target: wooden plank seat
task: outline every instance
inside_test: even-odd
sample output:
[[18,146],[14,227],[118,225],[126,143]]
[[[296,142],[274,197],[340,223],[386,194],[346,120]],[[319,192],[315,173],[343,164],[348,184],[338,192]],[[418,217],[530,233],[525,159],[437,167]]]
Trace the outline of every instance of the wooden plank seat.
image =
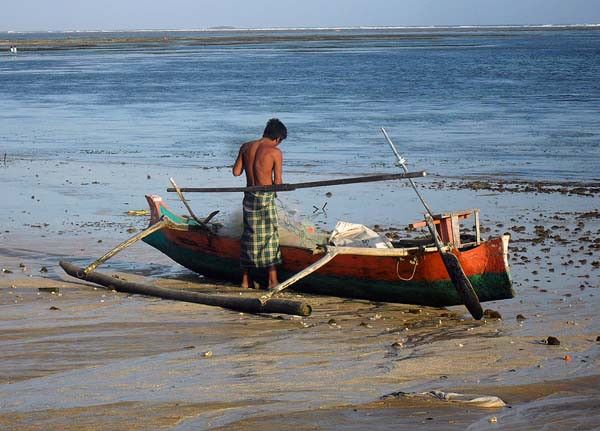
[[[476,244],[480,244],[481,241],[479,219],[479,209],[469,209],[450,212],[433,215],[433,222],[443,244],[450,244],[456,248],[461,248],[460,225],[460,221],[469,218],[473,215],[474,219],[475,233],[475,240]],[[409,224],[409,227],[414,229],[427,226],[425,221],[420,221]]]

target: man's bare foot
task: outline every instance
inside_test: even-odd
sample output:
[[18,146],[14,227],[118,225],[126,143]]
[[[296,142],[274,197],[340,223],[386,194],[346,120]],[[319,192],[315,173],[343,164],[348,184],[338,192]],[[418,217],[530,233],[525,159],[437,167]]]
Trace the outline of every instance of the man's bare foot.
[[254,288],[254,282],[251,278],[248,271],[246,270],[244,270],[242,278],[241,287],[244,288]]

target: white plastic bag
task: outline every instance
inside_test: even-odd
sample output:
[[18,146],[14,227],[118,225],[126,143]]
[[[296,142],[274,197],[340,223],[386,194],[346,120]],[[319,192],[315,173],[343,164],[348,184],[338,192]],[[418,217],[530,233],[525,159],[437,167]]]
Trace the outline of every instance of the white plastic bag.
[[338,221],[328,241],[336,246],[353,247],[384,248],[393,248],[391,241],[386,237],[379,234],[363,225],[341,221]]

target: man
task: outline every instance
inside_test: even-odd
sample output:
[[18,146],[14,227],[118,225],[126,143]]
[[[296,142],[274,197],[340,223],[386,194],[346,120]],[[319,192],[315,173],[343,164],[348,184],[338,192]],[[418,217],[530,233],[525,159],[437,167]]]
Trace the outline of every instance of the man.
[[[278,284],[276,265],[281,264],[281,254],[279,246],[279,239],[275,198],[275,192],[245,192],[243,203],[243,232],[241,240],[241,254],[240,259],[243,272],[242,287],[253,287],[254,283],[250,274],[250,270],[256,268],[267,268],[269,289]],[[285,126],[280,120],[273,118],[268,121],[261,139],[244,143],[240,148],[238,156],[233,167],[233,176],[240,176],[245,170],[247,186],[258,186],[278,184],[282,184],[282,151],[277,147],[287,136],[287,130]]]

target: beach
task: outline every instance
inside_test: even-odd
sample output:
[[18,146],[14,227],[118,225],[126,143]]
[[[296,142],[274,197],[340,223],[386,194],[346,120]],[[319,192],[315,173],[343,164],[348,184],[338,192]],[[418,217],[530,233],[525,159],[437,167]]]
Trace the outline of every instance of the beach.
[[[574,28],[331,30],[198,34],[84,34],[5,34],[0,39],[19,46],[19,54],[0,56],[0,179],[4,199],[0,215],[0,430],[112,430],[283,429],[312,430],[415,429],[592,430],[600,428],[599,354],[600,252],[598,73],[597,28]],[[259,135],[267,118],[278,116],[288,125],[289,137],[282,145],[285,182],[291,183],[400,172],[379,128],[385,126],[411,170],[429,172],[415,183],[435,213],[479,208],[484,239],[510,233],[509,260],[515,298],[482,304],[487,316],[474,321],[463,306],[437,308],[284,292],[280,297],[307,302],[314,310],[309,317],[241,313],[216,307],[115,292],[70,277],[57,265],[62,259],[84,267],[148,226],[146,195],[159,194],[176,213],[187,213],[177,195],[166,191],[172,176],[180,187],[243,186],[230,172],[240,144]],[[424,208],[407,181],[399,180],[280,192],[277,203],[289,226],[328,234],[339,220],[360,223],[394,238],[415,238],[426,233],[405,228],[423,218]],[[194,274],[140,241],[101,265],[97,271],[154,286],[253,297],[261,293]],[[241,194],[186,194],[199,218],[220,210],[214,221],[239,230]]]
[[[313,308],[312,315],[304,318],[278,315],[251,315],[213,307],[117,293],[81,282],[64,274],[57,264],[63,258],[84,266],[147,224],[147,217],[105,214],[99,222],[88,214],[106,211],[89,202],[55,219],[46,219],[37,200],[55,192],[39,185],[34,179],[43,177],[48,185],[73,174],[72,166],[33,160],[13,160],[1,171],[5,180],[26,166],[32,173],[22,176],[12,201],[21,203],[22,215],[4,210],[0,285],[2,348],[0,392],[0,423],[3,429],[245,429],[259,424],[268,429],[365,429],[428,429],[433,423],[446,429],[540,429],[551,424],[577,424],[576,429],[596,429],[600,420],[596,411],[600,328],[596,315],[599,285],[597,188],[589,187],[583,195],[578,184],[529,188],[525,183],[514,190],[494,190],[494,181],[473,183],[435,179],[421,180],[424,195],[438,208],[444,200],[459,202],[467,195],[481,208],[485,236],[511,232],[511,269],[516,295],[515,299],[481,304],[502,316],[474,321],[463,306],[444,309],[285,293],[283,297],[306,300]],[[122,278],[165,287],[258,294],[196,276],[140,242],[99,268]],[[382,397],[400,391],[414,395],[433,390],[500,397],[507,407],[485,408],[432,399]],[[393,184],[390,191],[406,202],[412,190]],[[60,193],[87,188],[65,184]],[[547,337],[556,337],[561,345],[548,345]],[[335,196],[340,189],[333,187],[327,190]],[[133,168],[122,165],[120,174]]]

